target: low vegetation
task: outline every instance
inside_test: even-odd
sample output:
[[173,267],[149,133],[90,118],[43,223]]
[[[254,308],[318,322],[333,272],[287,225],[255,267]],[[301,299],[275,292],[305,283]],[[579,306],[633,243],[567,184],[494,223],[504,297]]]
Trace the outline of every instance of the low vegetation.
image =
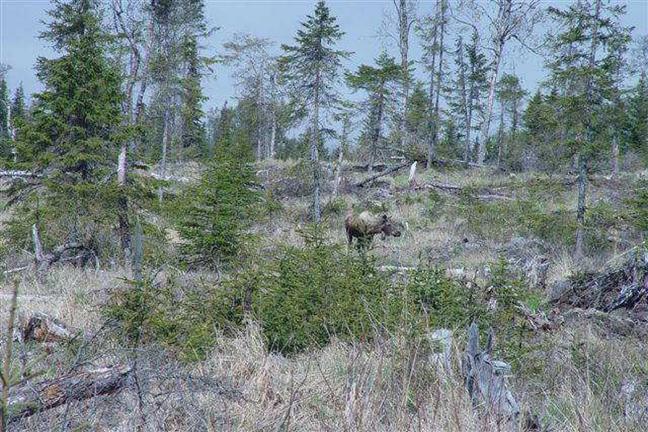
[[[382,29],[398,39],[398,54],[385,44],[371,64],[353,64],[353,53],[340,49],[346,33],[333,12],[354,5],[317,2],[292,41],[275,46],[271,40],[237,32],[210,57],[205,45],[213,39],[204,1],[58,0],[50,4],[41,37],[53,50],[35,62],[40,91],[28,98],[20,86],[9,100],[9,69],[0,64],[0,262],[0,432],[24,430],[245,431],[644,431],[648,418],[648,178],[648,40],[626,26],[625,7],[600,0],[583,0],[546,9],[538,0],[447,2],[391,1]],[[511,68],[508,56],[515,42],[530,50],[541,27],[546,75],[531,94]],[[203,93],[202,80],[212,71],[232,73],[236,102],[203,112],[211,102]],[[410,36],[421,44],[421,58],[411,58]]]

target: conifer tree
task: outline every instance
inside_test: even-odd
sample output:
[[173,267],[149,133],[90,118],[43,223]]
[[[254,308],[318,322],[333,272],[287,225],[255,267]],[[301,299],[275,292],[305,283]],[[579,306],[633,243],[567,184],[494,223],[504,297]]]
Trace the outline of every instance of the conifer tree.
[[383,52],[376,60],[376,66],[363,65],[359,66],[356,73],[346,73],[346,79],[348,84],[353,90],[362,89],[368,93],[368,99],[365,104],[368,105],[368,117],[366,123],[369,138],[368,161],[368,171],[372,171],[376,156],[379,149],[386,109],[391,102],[392,96],[392,92],[390,86],[399,81],[402,76],[400,65],[396,63],[394,58]]
[[191,36],[186,38],[183,47],[185,59],[187,66],[187,71],[183,81],[181,114],[182,124],[182,131],[181,142],[184,149],[193,149],[194,153],[205,156],[206,152],[206,144],[205,131],[203,121],[204,114],[201,105],[206,98],[202,95],[201,78],[201,68],[198,50],[197,41],[195,37]]
[[11,118],[14,128],[18,127],[17,123],[21,120],[25,120],[27,113],[24,91],[22,81],[18,87],[15,91],[14,96],[11,103]]
[[77,241],[90,247],[97,229],[105,223],[109,226],[114,220],[113,198],[103,179],[110,173],[116,159],[120,136],[122,92],[119,72],[107,58],[109,39],[102,29],[98,2],[91,0],[56,0],[49,14],[51,20],[40,37],[52,43],[59,57],[51,59],[39,58],[37,66],[38,76],[45,89],[36,95],[33,119],[18,150],[24,165],[43,176],[43,188],[39,206],[34,207],[27,203],[32,215],[47,225],[48,233],[60,241]]
[[596,132],[603,130],[600,123],[607,117],[603,114],[605,101],[614,102],[619,69],[623,62],[623,57],[618,54],[624,51],[630,39],[629,33],[630,29],[619,25],[621,16],[625,14],[625,6],[604,4],[604,0],[582,0],[564,9],[549,7],[549,13],[562,31],[550,37],[552,54],[548,64],[551,74],[550,82],[564,90],[561,100],[562,119],[567,122],[567,127],[578,163],[578,197],[577,216],[578,228],[576,236],[576,255],[582,257],[584,253],[584,233],[586,202],[587,173],[590,160],[600,151],[601,141]]
[[252,188],[256,181],[249,144],[245,136],[232,129],[229,120],[225,119],[223,125],[227,130],[222,130],[215,151],[214,157],[209,163],[198,185],[189,188],[181,199],[178,209],[178,228],[181,235],[187,242],[182,248],[182,253],[186,261],[191,265],[203,265],[214,268],[229,264],[233,258],[239,258],[250,236],[246,231],[253,219],[254,212],[259,196]]
[[429,95],[422,82],[418,81],[413,84],[413,86],[410,97],[408,101],[409,105],[407,112],[406,122],[405,126],[408,135],[411,139],[412,143],[420,143],[425,142],[425,139],[429,137],[429,118],[428,111],[430,107],[429,100]]
[[10,106],[9,93],[7,83],[3,76],[0,80],[0,139],[7,139],[10,135],[9,131],[10,127]]
[[332,107],[338,102],[336,85],[338,84],[341,61],[348,57],[351,53],[335,49],[335,44],[341,39],[344,34],[340,29],[324,0],[320,0],[317,4],[313,15],[309,15],[295,37],[295,45],[282,45],[283,55],[280,59],[280,66],[282,70],[284,79],[291,88],[293,97],[297,98],[299,106],[306,110],[310,116],[310,155],[313,177],[313,218],[316,223],[321,221],[320,193],[320,177],[319,154],[318,148],[321,141],[322,117],[322,111]]
[[479,36],[476,30],[473,31],[470,43],[466,45],[466,54],[468,65],[467,85],[468,89],[468,109],[466,137],[466,150],[465,154],[467,163],[470,159],[470,153],[475,153],[480,145],[476,139],[473,143],[473,148],[469,149],[473,129],[480,129],[484,119],[484,111],[485,105],[484,100],[484,96],[488,89],[488,85],[487,76],[489,69],[486,57],[480,48],[480,43]]
[[[526,95],[526,91],[522,88],[518,77],[512,74],[503,74],[498,83],[496,89],[496,94],[500,104],[500,122],[498,134],[498,154],[497,161],[499,167],[503,162],[506,145],[514,140],[518,128],[519,120],[520,107],[522,100]],[[510,125],[510,130],[507,138],[505,135],[504,128],[505,118],[508,114]]]
[[642,73],[637,84],[629,96],[627,105],[628,107],[629,125],[629,144],[631,148],[638,152],[648,164],[648,77],[646,73]]
[[10,156],[12,147],[12,141],[10,112],[11,106],[9,98],[9,93],[6,81],[3,76],[0,80],[0,157],[6,159]]

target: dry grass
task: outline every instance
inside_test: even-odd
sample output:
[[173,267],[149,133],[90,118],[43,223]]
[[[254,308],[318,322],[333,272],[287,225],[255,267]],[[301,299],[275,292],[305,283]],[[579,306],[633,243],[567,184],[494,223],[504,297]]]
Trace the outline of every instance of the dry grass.
[[[493,432],[509,430],[495,418],[472,407],[459,374],[462,328],[455,344],[452,372],[439,371],[425,342],[407,343],[396,334],[371,344],[334,342],[322,349],[290,358],[267,352],[258,324],[251,323],[238,335],[220,337],[207,361],[186,365],[154,346],[138,347],[138,377],[141,385],[142,409],[134,386],[117,396],[76,403],[33,417],[15,425],[15,430],[180,431],[384,431]],[[610,335],[590,322],[571,322],[555,332],[536,336],[534,349],[517,360],[522,366],[511,379],[512,388],[523,409],[537,414],[554,431],[643,431],[648,421],[648,346],[647,341]],[[391,214],[409,227],[401,238],[375,241],[373,251],[381,264],[411,266],[425,260],[444,267],[478,269],[496,260],[509,239],[480,238],[471,234],[465,218],[443,213],[431,217],[425,192],[412,192],[411,200],[395,194],[392,185],[401,185],[403,178],[399,175],[386,190]],[[72,326],[94,332],[104,324],[99,308],[110,289],[122,285],[127,272],[119,268],[111,271],[79,270],[66,267],[53,269],[44,281],[26,273],[21,275],[19,311],[24,317],[35,311],[47,312]],[[270,256],[278,244],[302,244],[298,229],[307,221],[309,200],[305,198],[284,198],[283,209],[253,228],[260,237],[261,250]],[[512,177],[474,170],[420,173],[419,180],[441,182],[468,187],[509,188],[521,195],[524,183],[537,180],[537,176],[525,175]],[[548,282],[558,281],[578,270],[598,267],[608,256],[596,256],[588,263],[575,263],[568,247],[550,249]],[[93,351],[83,355],[92,363],[131,362],[136,354],[103,333]],[[326,234],[336,242],[344,243],[343,212],[325,216]],[[575,191],[569,189],[546,198],[546,211],[575,205]],[[79,360],[73,355],[47,355],[44,360],[50,370],[65,372]],[[343,196],[347,209],[374,201],[375,191],[369,190]],[[0,284],[0,322],[5,326],[11,283]],[[193,273],[179,276],[180,284],[200,278],[208,280],[214,275]],[[603,185],[591,187],[593,200],[608,196],[610,192]],[[180,174],[191,177],[198,169],[191,166]],[[261,169],[291,167],[289,161]]]
[[[140,416],[137,396],[133,387],[120,395],[79,403],[25,420],[17,430],[134,430],[145,420],[145,430],[279,431],[478,431],[483,432],[512,430],[493,417],[473,409],[460,379],[458,359],[463,342],[455,341],[452,372],[440,371],[425,341],[410,344],[397,335],[380,339],[370,345],[335,342],[324,348],[291,358],[268,352],[258,325],[251,323],[236,337],[220,337],[209,358],[201,363],[184,365],[151,346],[138,349],[144,405]],[[648,347],[645,341],[605,337],[599,329],[587,323],[573,323],[555,333],[537,337],[537,349],[526,358],[526,365],[512,378],[513,390],[522,407],[537,414],[556,431],[641,431],[648,397]],[[21,284],[20,310],[23,314],[37,310],[45,311],[77,327],[95,329],[102,323],[95,310],[108,289],[120,283],[121,272],[99,272],[59,269],[43,282],[26,278]],[[98,362],[125,362],[133,355],[109,338],[99,342],[104,354]],[[70,366],[73,359],[57,356],[56,367],[60,373]]]

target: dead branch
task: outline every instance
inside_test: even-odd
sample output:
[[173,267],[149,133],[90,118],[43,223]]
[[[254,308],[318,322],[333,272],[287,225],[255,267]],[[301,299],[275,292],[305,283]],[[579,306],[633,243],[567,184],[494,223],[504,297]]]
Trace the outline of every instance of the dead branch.
[[28,171],[16,170],[3,170],[1,171],[0,172],[0,177],[19,178],[43,178],[42,174],[34,173]]
[[31,416],[39,412],[58,407],[74,401],[86,400],[97,396],[115,394],[127,385],[131,371],[131,367],[121,365],[71,373],[57,378],[35,383],[25,382],[11,389],[9,397],[8,410],[8,421],[13,422]]
[[[34,244],[35,262],[38,270],[47,270],[53,264],[63,259],[63,254],[71,250],[88,250],[81,243],[71,242],[66,243],[57,247],[49,253],[45,253],[41,242],[38,228],[35,223],[32,227],[32,239]],[[77,258],[84,258],[83,254]]]
[[[448,192],[458,194],[464,192],[464,188],[457,186],[448,184],[432,183],[427,183],[417,187],[414,189],[437,189]],[[486,201],[491,200],[505,200],[510,201],[514,200],[514,198],[491,191],[487,189],[481,189],[482,194],[474,195],[475,198]]]
[[406,167],[410,165],[409,161],[401,164],[394,166],[378,174],[371,176],[366,179],[354,184],[354,187],[363,187],[368,184],[382,177],[395,172]]
[[631,310],[639,303],[648,304],[648,251],[641,247],[636,247],[625,253],[622,262],[608,266],[600,271],[577,275],[564,282],[565,286],[561,288],[561,292],[554,300],[558,305],[586,309],[592,308],[605,312],[611,312],[617,309]]

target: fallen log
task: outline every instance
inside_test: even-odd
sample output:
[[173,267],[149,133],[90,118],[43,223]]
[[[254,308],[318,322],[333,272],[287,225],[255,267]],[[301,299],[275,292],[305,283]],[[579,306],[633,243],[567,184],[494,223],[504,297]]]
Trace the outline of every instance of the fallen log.
[[[32,239],[34,244],[35,262],[38,270],[43,271],[47,270],[55,263],[59,261],[64,261],[77,260],[84,263],[91,255],[89,250],[83,245],[81,243],[73,242],[66,243],[57,247],[50,252],[45,253],[40,238],[39,230],[36,224],[32,224]],[[63,256],[69,251],[80,251],[82,252],[79,256],[65,257]]]
[[[462,193],[465,189],[461,187],[455,185],[435,183],[427,183],[418,187],[418,188],[433,189],[437,189],[457,194]],[[481,194],[474,195],[475,198],[483,200],[506,200],[511,201],[515,199],[512,197],[494,192],[486,189],[480,189]]]
[[28,172],[30,171],[14,170],[0,170],[0,177],[19,178],[41,178],[43,174]]
[[368,184],[382,177],[397,171],[406,167],[410,165],[409,161],[401,164],[394,166],[378,174],[368,177],[368,178],[354,184],[355,187],[363,187]]
[[58,342],[72,340],[79,332],[70,330],[64,323],[44,313],[36,312],[24,325],[22,331],[22,337],[24,341],[34,341],[44,343]]
[[625,253],[621,263],[606,266],[600,271],[573,275],[566,281],[560,284],[560,288],[552,300],[556,305],[588,309],[592,308],[605,312],[610,312],[620,309],[630,310],[641,304],[648,305],[648,251],[643,247],[636,247]]
[[[369,171],[369,164],[355,164],[350,166],[351,171],[356,172],[365,172]],[[388,168],[388,165],[383,163],[379,163],[372,165],[372,170],[377,172],[381,172]]]
[[128,366],[121,365],[71,373],[57,378],[36,383],[26,382],[11,388],[9,394],[7,417],[10,423],[33,415],[71,402],[89,399],[97,396],[115,394],[127,385],[132,368]]

